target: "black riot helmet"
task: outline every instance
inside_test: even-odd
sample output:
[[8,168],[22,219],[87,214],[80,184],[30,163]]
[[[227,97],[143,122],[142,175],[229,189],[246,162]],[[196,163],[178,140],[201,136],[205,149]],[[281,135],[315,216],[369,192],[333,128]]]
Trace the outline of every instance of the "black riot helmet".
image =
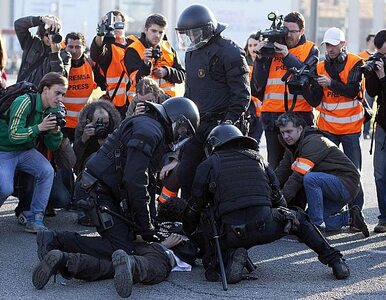
[[232,141],[239,141],[241,146],[242,147],[255,150],[257,147],[257,141],[250,137],[243,136],[242,132],[235,126],[230,124],[221,124],[212,129],[212,130],[209,134],[205,146],[205,152],[207,156],[211,155],[215,151],[219,149],[222,146]]
[[218,26],[218,22],[212,12],[207,7],[202,5],[194,4],[184,9],[178,18],[176,30],[178,41],[181,49],[188,52],[200,48],[206,44],[214,35]]
[[160,115],[163,122],[162,123],[166,125],[166,130],[168,141],[171,145],[171,149],[174,151],[179,149],[187,140],[195,134],[200,122],[200,118],[198,109],[195,103],[189,99],[184,97],[173,97],[168,99],[161,104],[146,101],[146,103],[150,108],[155,110]]

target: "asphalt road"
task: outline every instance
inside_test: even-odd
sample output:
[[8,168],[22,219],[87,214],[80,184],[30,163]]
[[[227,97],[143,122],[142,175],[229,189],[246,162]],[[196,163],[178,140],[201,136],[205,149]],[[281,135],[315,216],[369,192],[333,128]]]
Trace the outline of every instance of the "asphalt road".
[[[330,268],[321,264],[314,253],[303,244],[290,237],[280,240],[268,245],[254,247],[249,252],[252,259],[257,264],[257,269],[253,274],[255,280],[246,280],[236,285],[230,285],[228,291],[224,293],[220,282],[214,283],[206,282],[203,275],[203,267],[199,264],[189,273],[172,273],[166,281],[155,286],[135,285],[131,298],[138,299],[296,299],[386,299],[386,234],[373,234],[373,228],[376,224],[378,212],[373,175],[372,159],[368,152],[371,143],[366,140],[363,144],[363,181],[365,193],[365,204],[364,213],[371,231],[370,238],[364,239],[360,233],[344,232],[326,237],[330,242],[342,251],[351,269],[351,278],[341,281],[335,280]],[[65,280],[59,276],[56,283],[51,279],[44,289],[39,291],[35,290],[31,281],[32,271],[37,262],[35,235],[24,232],[24,227],[17,224],[13,211],[18,201],[11,197],[0,209],[0,299],[112,299],[119,298],[115,291],[112,279],[91,283],[78,280]],[[64,211],[60,211],[57,217],[46,219],[46,225],[53,230],[68,230],[93,235],[94,231],[76,224],[76,214]]]

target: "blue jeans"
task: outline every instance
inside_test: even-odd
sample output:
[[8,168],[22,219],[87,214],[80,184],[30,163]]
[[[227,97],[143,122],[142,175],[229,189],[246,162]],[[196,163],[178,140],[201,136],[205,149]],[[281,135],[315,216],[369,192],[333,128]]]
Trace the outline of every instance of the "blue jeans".
[[386,223],[386,134],[384,129],[377,124],[375,134],[375,148],[373,160],[375,182],[377,195],[378,205],[380,213],[378,217],[380,223]]
[[318,225],[325,224],[327,230],[339,230],[343,226],[349,225],[349,219],[348,210],[340,213],[343,207],[349,203],[352,199],[349,192],[346,188],[341,180],[336,176],[320,172],[311,172],[304,175],[303,182],[308,204],[307,212],[310,218],[311,223]]
[[[353,163],[360,172],[362,163],[362,155],[361,150],[360,139],[361,133],[354,134],[340,135],[335,135],[325,132],[322,133],[339,147],[341,143],[343,147],[343,151],[346,155]],[[360,189],[358,195],[354,199],[349,205],[349,207],[356,205],[362,210],[364,203],[364,195],[363,191],[362,184],[360,184]]]
[[51,165],[43,155],[35,149],[29,149],[31,150],[22,151],[6,152],[0,151],[0,207],[9,196],[13,193],[14,179],[15,170],[18,169],[35,176],[35,187],[32,198],[31,206],[29,211],[25,212],[27,219],[33,219],[35,214],[44,213],[46,208],[54,177],[54,171]]

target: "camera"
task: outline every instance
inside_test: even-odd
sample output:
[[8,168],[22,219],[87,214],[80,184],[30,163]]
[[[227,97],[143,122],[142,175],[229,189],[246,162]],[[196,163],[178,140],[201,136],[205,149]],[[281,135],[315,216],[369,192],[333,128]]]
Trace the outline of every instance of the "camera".
[[161,48],[160,50],[160,46],[156,45],[158,46],[153,47],[151,57],[157,60],[158,59],[161,57],[162,53]]
[[67,113],[67,111],[63,103],[61,101],[59,104],[59,111],[54,112],[49,114],[49,116],[55,116],[56,118],[56,126],[58,126],[62,128],[66,126],[66,122],[65,118]]
[[376,62],[382,60],[383,60],[386,65],[386,59],[384,55],[381,53],[377,52],[371,56],[366,60],[366,64],[362,66],[361,67],[362,72],[366,75],[368,75],[371,73],[375,72],[377,69]]
[[[115,36],[114,31],[115,27],[114,22],[114,17],[113,12],[111,12],[107,15],[107,19],[102,21],[100,25],[98,25],[97,31],[97,35],[100,36],[104,36],[103,40],[105,44],[113,44],[115,41]],[[117,24],[117,27],[122,26],[122,24]],[[122,22],[116,22],[119,23],[124,23]]]
[[63,38],[61,34],[59,32],[51,31],[48,33],[52,41],[53,42],[57,44],[62,42]]
[[263,31],[258,31],[256,34],[256,39],[260,39],[260,37],[267,41],[266,45],[260,49],[260,53],[262,57],[274,57],[275,51],[274,42],[277,42],[281,44],[285,44],[285,38],[288,33],[288,29],[282,25],[283,23],[283,15],[278,15],[274,12],[268,13],[268,20],[272,21],[270,28]]
[[104,124],[102,119],[97,119],[97,121],[94,126],[95,130],[95,137],[98,139],[105,139],[108,135],[108,128],[106,124],[105,123]]
[[313,59],[302,67],[303,68],[298,69],[295,67],[289,69],[286,74],[282,77],[282,81],[286,81],[288,88],[290,94],[303,95],[303,91],[311,82],[314,78],[318,78],[315,72],[315,66],[318,59],[317,57],[313,57]]

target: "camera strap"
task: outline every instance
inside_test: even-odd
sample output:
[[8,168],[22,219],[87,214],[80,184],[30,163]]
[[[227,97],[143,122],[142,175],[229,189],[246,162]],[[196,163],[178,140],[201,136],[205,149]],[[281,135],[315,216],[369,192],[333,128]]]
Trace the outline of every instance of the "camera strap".
[[290,108],[288,110],[288,97],[287,84],[287,80],[285,80],[284,83],[284,107],[286,112],[289,111],[293,111],[294,108],[296,104],[297,98],[297,94],[294,94],[293,96],[293,100]]
[[121,83],[125,73],[125,71],[122,71],[122,72],[119,79],[117,84],[111,97],[110,98],[110,99],[112,103],[114,99]]

